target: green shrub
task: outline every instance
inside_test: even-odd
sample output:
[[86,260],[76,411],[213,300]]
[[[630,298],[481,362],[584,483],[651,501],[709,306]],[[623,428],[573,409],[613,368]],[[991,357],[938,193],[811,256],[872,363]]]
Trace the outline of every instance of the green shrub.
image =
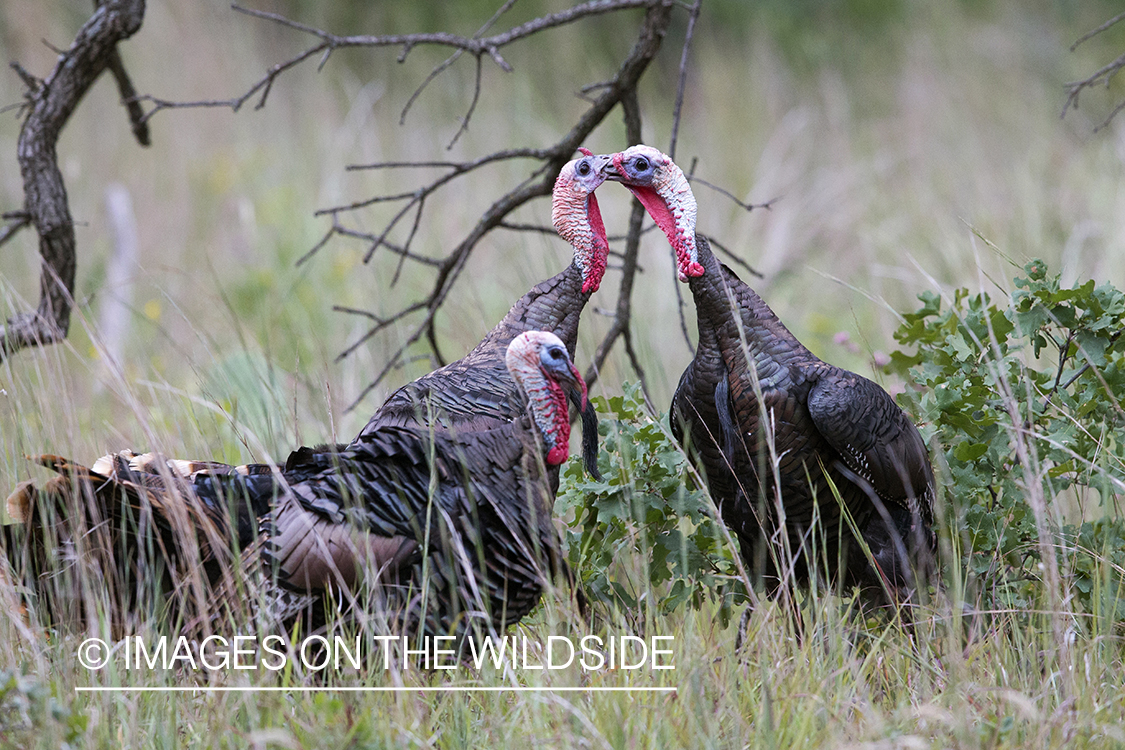
[[724,529],[715,521],[713,504],[698,484],[682,450],[671,437],[665,414],[658,420],[646,410],[640,386],[626,383],[623,396],[593,399],[600,416],[602,443],[598,466],[606,479],[595,482],[584,472],[580,461],[572,461],[565,467],[564,480],[556,501],[556,513],[569,522],[565,537],[570,562],[592,602],[631,613],[644,601],[655,599],[660,613],[667,614],[686,604],[698,609],[710,598],[720,601],[720,614],[725,626],[734,605],[743,600],[744,592]]
[[1082,611],[1125,620],[1125,599],[1122,595],[1122,565],[1125,561],[1125,526],[1118,503],[1125,486],[1125,350],[1120,339],[1125,322],[1125,294],[1109,284],[1096,285],[1092,280],[1068,289],[1036,259],[1024,266],[1025,277],[1015,279],[1015,291],[998,307],[987,294],[958,289],[947,306],[936,293],[921,294],[922,307],[907,316],[895,335],[897,342],[915,347],[914,354],[894,353],[888,368],[915,383],[924,435],[934,451],[942,452],[949,479],[946,495],[951,508],[950,520],[970,575],[989,606],[1033,607],[1043,590],[1038,585],[1051,565],[1043,550],[1055,550],[1062,589],[1059,603],[1072,595]]
[[54,742],[56,747],[72,747],[84,737],[89,719],[85,714],[57,695],[58,688],[44,683],[37,677],[0,669],[0,739],[5,747],[27,747],[33,742]]

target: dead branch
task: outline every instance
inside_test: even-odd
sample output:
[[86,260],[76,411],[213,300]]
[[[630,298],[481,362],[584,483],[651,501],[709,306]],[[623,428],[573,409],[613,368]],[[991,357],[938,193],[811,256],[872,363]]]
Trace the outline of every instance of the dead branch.
[[1105,31],[1117,23],[1125,19],[1125,12],[1112,18],[1098,27],[1085,34],[1072,44],[1070,48],[1071,52],[1075,51],[1079,45],[1093,37]]
[[701,9],[702,0],[695,0],[690,13],[684,43],[682,48],[676,97],[673,112],[673,120],[668,155],[674,161],[675,157],[687,72],[687,63],[690,46],[694,33],[695,24]]
[[[146,147],[150,145],[150,136],[147,124],[144,120],[144,111],[137,99],[137,93],[125,68],[118,50],[115,45],[108,54],[107,65],[117,84],[120,96],[129,118],[133,132],[139,144]],[[95,9],[103,5],[103,0],[94,0]]]
[[[467,235],[440,263],[429,295],[378,321],[338,357],[345,358],[383,329],[412,317],[418,317],[386,363],[349,408],[354,407],[396,367],[411,346],[425,338],[439,363],[445,361],[436,350],[435,316],[456,284],[474,248],[492,230],[505,227],[507,216],[531,200],[550,195],[557,172],[617,104],[634,97],[636,84],[659,49],[671,19],[672,4],[658,0],[640,3],[629,0],[622,2],[598,2],[577,6],[569,11],[529,22],[506,34],[516,38],[537,29],[559,25],[564,15],[574,19],[593,12],[641,6],[648,8],[633,48],[612,79],[599,88],[600,93],[575,125],[557,143],[545,148],[506,149],[468,162],[385,162],[364,166],[355,165],[352,169],[437,168],[447,171],[413,192],[382,196],[322,210],[318,214],[333,216],[333,227],[329,233],[347,234],[341,216],[377,202],[405,202],[378,234],[374,234],[365,261],[380,247],[387,247],[387,237],[407,216],[414,215],[414,225],[405,242],[399,247],[400,263],[413,259],[408,254],[426,199],[452,180],[491,164],[514,159],[530,159],[539,163],[525,179],[494,202]],[[599,347],[601,359],[595,367],[600,367],[616,339],[627,334],[629,318],[629,299],[636,267],[636,250],[626,250],[623,262],[623,276],[613,337]],[[639,218],[630,234],[639,246]],[[639,112],[635,140],[639,142]],[[482,44],[497,37],[478,40]]]
[[774,203],[780,200],[780,196],[763,203],[758,204],[743,202],[730,192],[723,188],[715,185],[700,178],[693,175],[689,178],[690,182],[701,184],[725,196],[741,208],[748,212],[758,209],[770,209]]
[[67,335],[72,306],[76,265],[74,223],[69,210],[64,182],[57,163],[56,147],[61,132],[83,96],[104,69],[115,67],[119,84],[129,81],[116,51],[117,43],[130,37],[141,27],[145,8],[144,0],[105,0],[82,27],[70,47],[61,53],[51,74],[41,82],[14,63],[14,68],[27,85],[27,114],[18,139],[17,154],[24,186],[25,204],[23,214],[10,214],[14,220],[0,235],[0,242],[6,241],[25,224],[33,225],[39,236],[39,250],[42,260],[39,304],[36,310],[15,313],[0,330],[0,361],[22,348],[57,342]]
[[[398,62],[404,62],[412,49],[421,45],[453,47],[455,54],[434,69],[408,102],[403,112],[403,118],[413,102],[430,81],[452,66],[464,52],[476,57],[478,65],[485,54],[505,72],[512,72],[512,67],[500,54],[500,49],[515,42],[551,28],[567,25],[581,19],[632,8],[641,8],[664,4],[667,0],[592,0],[563,11],[545,15],[496,35],[467,37],[444,32],[385,35],[363,35],[341,36],[297,22],[279,14],[232,5],[233,10],[258,18],[270,21],[318,38],[319,42],[293,57],[272,67],[242,95],[228,99],[178,102],[146,95],[137,99],[154,105],[145,117],[146,121],[161,110],[177,108],[223,107],[238,111],[249,99],[261,93],[255,109],[263,108],[276,77],[319,54],[321,67],[335,50],[354,47],[402,47]],[[510,4],[506,4],[481,30],[487,29]],[[476,96],[463,121],[466,128]]]
[[[1113,77],[1125,67],[1125,53],[1084,79],[1066,84],[1067,96],[1060,117],[1064,117],[1070,108],[1078,109],[1079,95],[1083,90],[1099,85],[1108,87]],[[1070,48],[1072,52],[1082,43],[1099,34],[1125,19],[1125,12],[1112,18],[1098,27],[1080,37]],[[1094,133],[1106,127],[1125,107],[1125,100],[1117,104],[1100,124],[1094,128]]]
[[[463,53],[464,49],[458,49],[453,55],[434,68],[424,81],[415,91],[405,105],[400,116],[400,125],[405,124],[406,115],[413,104],[421,94],[425,88],[445,70],[452,66]],[[467,113],[462,119],[461,127],[447,146],[447,150],[450,150],[463,133],[467,131],[468,123],[479,99],[481,84],[482,65],[480,56],[476,57],[476,73],[474,94]],[[516,0],[507,0],[496,12],[478,31],[473,38],[478,39],[486,31],[505,13],[515,4]]]
[[31,216],[26,212],[20,211],[18,212],[11,212],[3,214],[2,219],[11,222],[0,230],[0,245],[2,245],[17,234],[19,230],[31,224]]
[[717,249],[732,261],[748,271],[752,275],[758,278],[764,278],[763,274],[753,267],[746,261],[710,235],[704,235],[710,245]]

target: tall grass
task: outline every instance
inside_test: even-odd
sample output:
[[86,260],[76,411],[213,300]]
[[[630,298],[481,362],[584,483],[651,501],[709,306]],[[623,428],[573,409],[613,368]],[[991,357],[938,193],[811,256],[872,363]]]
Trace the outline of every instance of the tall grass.
[[[364,330],[358,321],[329,311],[332,303],[389,311],[426,285],[419,277],[388,289],[389,266],[360,264],[363,249],[339,243],[298,269],[292,264],[326,229],[312,210],[368,195],[403,177],[344,172],[344,165],[393,158],[441,158],[465,101],[465,70],[433,86],[400,129],[397,112],[427,69],[422,55],[400,67],[377,53],[334,58],[321,74],[299,69],[279,83],[262,112],[170,112],[155,117],[152,149],[134,145],[108,79],[87,95],[59,145],[79,243],[78,305],[68,341],[0,364],[0,492],[43,474],[22,455],[53,451],[83,461],[123,446],[233,462],[282,458],[295,445],[352,436],[389,388],[427,369],[417,362],[351,412],[344,409],[384,362],[388,343],[375,344],[338,363],[334,356]],[[780,197],[770,210],[746,213],[699,186],[700,226],[766,274],[753,284],[797,336],[828,361],[864,372],[919,290],[987,287],[1008,276],[1006,260],[974,238],[975,227],[1012,257],[1041,256],[1072,279],[1093,278],[1125,286],[1124,119],[1093,135],[1101,110],[1092,96],[1060,122],[1063,87],[1120,53],[1098,40],[1069,53],[1070,41],[1114,13],[1109,5],[1027,4],[999,0],[981,5],[905,3],[878,33],[828,32],[814,13],[778,34],[777,18],[717,2],[737,33],[707,25],[708,2],[695,44],[678,159],[700,158],[698,175],[756,203]],[[0,686],[0,742],[15,746],[87,746],[356,747],[408,746],[763,747],[1125,747],[1125,667],[1119,622],[1074,608],[1063,570],[1042,588],[1040,601],[970,613],[964,603],[972,572],[953,562],[945,586],[910,626],[857,616],[853,603],[833,597],[802,600],[811,630],[798,642],[787,614],[768,602],[752,614],[741,653],[713,608],[662,615],[648,596],[638,617],[608,616],[597,633],[623,633],[642,622],[646,633],[675,636],[675,671],[657,675],[569,670],[519,675],[532,685],[675,685],[677,694],[75,694],[78,685],[190,685],[193,679],[171,673],[84,671],[74,655],[82,636],[25,624],[7,586],[0,624],[0,665],[15,677]],[[143,30],[122,49],[141,90],[185,100],[233,95],[305,40],[230,13],[223,4],[150,5]],[[486,98],[453,157],[548,141],[583,105],[571,93],[606,74],[577,29],[513,53],[514,76],[486,75]],[[438,324],[447,355],[470,348],[529,286],[565,265],[568,249],[549,238],[497,234],[480,253]],[[679,328],[664,242],[651,233],[644,241],[635,338],[655,402],[664,405],[690,355]],[[103,362],[96,323],[110,247],[102,203],[110,182],[122,182],[133,196],[140,240],[130,341],[118,366]],[[43,75],[55,57],[38,39],[65,46],[82,15],[27,3],[0,5],[2,54]],[[472,224],[495,180],[518,180],[518,172],[497,172],[451,189],[420,235],[423,252],[448,248]],[[34,238],[27,232],[2,249],[0,311],[33,306],[38,269]],[[666,144],[679,39],[675,35],[642,95],[646,141]],[[562,591],[516,630],[539,642],[581,626]],[[19,120],[0,116],[0,202],[7,211],[23,202],[14,150]],[[377,668],[330,677],[341,685],[438,685],[442,676],[411,672],[392,677]],[[625,222],[628,195],[609,186],[599,195],[611,233]],[[588,362],[605,324],[595,313],[584,320],[577,361]],[[608,362],[596,391],[613,394],[631,373],[624,358]],[[509,685],[511,676],[487,670],[456,679],[491,686]],[[19,80],[0,75],[0,104],[18,102]],[[588,146],[600,152],[621,147],[612,125]],[[292,672],[270,684],[317,685],[323,677]],[[599,29],[605,45],[626,43],[630,29]],[[612,307],[613,271],[591,307]],[[224,685],[256,684],[260,676],[225,673]],[[856,352],[832,343],[840,329],[860,344]],[[960,560],[958,537],[946,535],[947,560]],[[547,207],[540,204],[522,217],[547,223]],[[1103,558],[1102,586],[1121,577]],[[1047,525],[1042,545],[1062,544]],[[643,560],[622,564],[641,579]],[[1046,514],[1055,498],[1042,497],[1035,508]],[[1026,471],[1039,470],[1029,445]]]

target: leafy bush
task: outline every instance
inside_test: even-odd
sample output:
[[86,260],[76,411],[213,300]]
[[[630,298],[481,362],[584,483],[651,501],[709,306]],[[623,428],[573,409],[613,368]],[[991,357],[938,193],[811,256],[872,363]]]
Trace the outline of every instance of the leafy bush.
[[[947,478],[945,525],[982,606],[1036,610],[1042,603],[1054,570],[1058,584],[1047,604],[1063,605],[1115,622],[1125,621],[1125,521],[1118,503],[1125,494],[1125,374],[1125,294],[1108,284],[1085,283],[1068,289],[1038,260],[1029,263],[1010,297],[998,305],[988,295],[956,290],[949,305],[937,294],[923,293],[921,308],[907,315],[894,337],[914,353],[894,352],[889,369],[915,384],[913,413],[923,421],[923,436],[937,453],[938,474]],[[719,600],[723,619],[745,597],[732,551],[712,505],[667,427],[667,415],[656,420],[645,408],[639,386],[626,385],[624,396],[595,400],[602,419],[603,442],[599,462],[605,481],[591,481],[576,460],[567,465],[555,511],[570,523],[566,536],[569,558],[591,600],[631,613],[649,595],[664,614],[687,604],[698,609],[707,599]]]
[[0,670],[0,738],[5,746],[17,747],[28,746],[33,742],[54,741],[58,747],[70,747],[82,740],[87,728],[88,718],[84,713],[58,697],[55,689],[33,676],[23,675],[7,670]]
[[[686,604],[698,609],[710,598],[717,599],[725,626],[733,607],[744,595],[725,531],[715,519],[713,506],[691,472],[685,454],[670,436],[666,414],[658,421],[646,410],[639,385],[626,384],[622,396],[593,400],[601,418],[602,445],[598,463],[605,480],[595,482],[583,471],[580,460],[568,463],[556,504],[556,513],[569,522],[565,537],[570,563],[581,579],[589,600],[630,613],[647,597],[655,597],[660,613],[667,614]],[[643,569],[629,569],[634,562]]]
[[1125,489],[1125,350],[1120,339],[1125,323],[1125,295],[1111,285],[1088,282],[1066,289],[1041,260],[1025,265],[1026,278],[1015,278],[1015,290],[1001,307],[988,296],[957,289],[948,308],[935,293],[920,294],[921,308],[907,316],[894,337],[902,344],[915,346],[914,354],[894,353],[889,368],[920,386],[919,415],[927,424],[923,433],[932,446],[941,446],[951,482],[947,493],[968,569],[983,590],[1013,606],[1032,606],[1044,569],[1044,550],[1057,550],[1057,561],[1083,610],[1125,620],[1122,574],[1125,557],[1125,526],[1118,503]]

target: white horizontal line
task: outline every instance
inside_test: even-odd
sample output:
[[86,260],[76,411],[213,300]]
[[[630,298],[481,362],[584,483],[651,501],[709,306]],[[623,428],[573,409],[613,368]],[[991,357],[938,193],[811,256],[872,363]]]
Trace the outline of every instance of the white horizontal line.
[[229,686],[208,687],[204,686],[98,686],[82,687],[75,687],[75,692],[119,692],[126,693],[149,692],[678,692],[678,687],[619,687],[615,686],[585,687],[565,686],[559,687],[539,686],[519,687],[497,686],[435,686],[401,687],[318,686],[306,687],[249,686],[245,687]]

